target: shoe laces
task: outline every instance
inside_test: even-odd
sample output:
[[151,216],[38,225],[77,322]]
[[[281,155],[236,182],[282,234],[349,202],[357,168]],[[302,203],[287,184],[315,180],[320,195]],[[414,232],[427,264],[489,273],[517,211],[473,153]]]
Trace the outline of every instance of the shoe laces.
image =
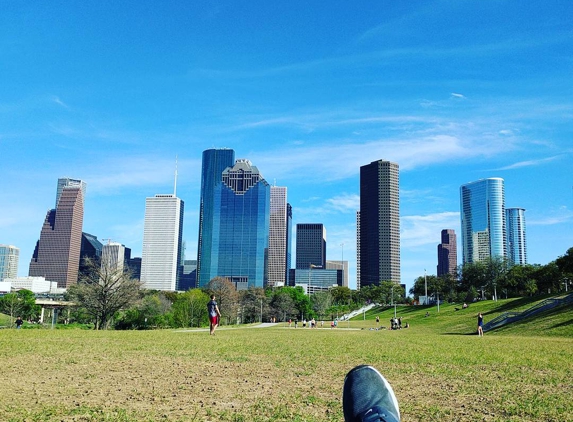
[[369,409],[360,415],[360,422],[395,422],[398,420],[394,416],[390,415],[381,407],[376,406],[370,409]]

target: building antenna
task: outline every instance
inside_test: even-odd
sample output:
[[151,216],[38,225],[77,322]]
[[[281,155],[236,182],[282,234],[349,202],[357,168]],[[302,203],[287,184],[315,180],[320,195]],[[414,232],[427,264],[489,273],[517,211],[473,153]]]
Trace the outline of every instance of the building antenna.
[[178,157],[176,154],[175,171],[174,189],[174,197],[176,197],[177,182],[178,170],[177,172],[178,161]]

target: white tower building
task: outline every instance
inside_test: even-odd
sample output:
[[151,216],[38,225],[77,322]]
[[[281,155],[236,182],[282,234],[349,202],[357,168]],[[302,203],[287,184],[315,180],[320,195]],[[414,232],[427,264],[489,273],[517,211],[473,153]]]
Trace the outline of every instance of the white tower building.
[[174,291],[178,289],[178,285],[181,261],[182,235],[184,207],[184,202],[173,194],[159,194],[154,197],[146,198],[146,202],[141,271],[141,280],[144,288],[157,290]]

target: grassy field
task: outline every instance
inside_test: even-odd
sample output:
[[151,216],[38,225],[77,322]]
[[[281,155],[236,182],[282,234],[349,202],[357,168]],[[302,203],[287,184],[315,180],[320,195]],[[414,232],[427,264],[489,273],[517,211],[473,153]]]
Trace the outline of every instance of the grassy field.
[[344,374],[355,365],[366,363],[376,366],[393,385],[399,401],[403,421],[573,421],[573,313],[570,308],[552,312],[519,325],[486,334],[482,339],[474,335],[477,312],[482,311],[487,321],[502,311],[531,304],[515,301],[473,303],[468,309],[458,311],[451,305],[430,308],[398,307],[397,311],[412,327],[396,331],[372,330],[375,316],[380,315],[382,325],[388,325],[393,309],[375,309],[353,321],[341,322],[338,329],[289,329],[280,324],[269,328],[223,328],[212,338],[205,330],[185,331],[172,330],[125,332],[117,331],[99,332],[80,330],[0,330],[0,384],[2,388],[0,420],[5,421],[286,421],[342,421],[341,392]]

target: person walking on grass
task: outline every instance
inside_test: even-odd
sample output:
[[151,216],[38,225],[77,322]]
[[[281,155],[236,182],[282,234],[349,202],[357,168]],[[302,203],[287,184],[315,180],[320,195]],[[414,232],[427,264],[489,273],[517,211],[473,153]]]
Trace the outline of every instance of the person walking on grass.
[[208,302],[207,307],[209,316],[210,324],[210,335],[214,335],[217,327],[219,323],[219,319],[221,315],[215,298],[214,294],[209,298],[212,299]]
[[23,326],[23,321],[21,317],[19,316],[18,316],[15,321],[15,324],[17,329],[21,329],[22,324]]
[[477,330],[478,336],[483,336],[483,316],[481,312],[478,315],[478,325]]

